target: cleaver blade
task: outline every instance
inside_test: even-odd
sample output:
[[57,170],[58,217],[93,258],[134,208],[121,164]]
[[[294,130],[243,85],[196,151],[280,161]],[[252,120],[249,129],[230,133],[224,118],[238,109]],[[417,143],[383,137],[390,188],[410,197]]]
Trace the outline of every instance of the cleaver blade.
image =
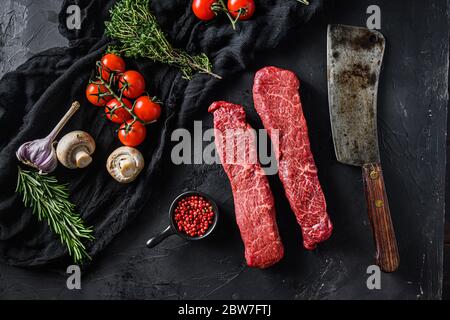
[[359,27],[340,25],[329,25],[327,35],[327,67],[329,106],[333,139],[337,160],[345,164],[362,167],[362,172],[368,213],[372,228],[376,247],[376,262],[384,272],[393,272],[399,267],[399,254],[388,202],[380,160],[377,129],[377,99],[378,83],[385,46],[385,39],[380,32]]
[[350,165],[361,166],[367,163],[380,161],[377,130],[377,99],[378,81],[384,52],[385,42],[383,35],[376,31],[363,28],[341,25],[328,25],[327,55],[328,77],[328,96],[330,108],[331,125],[335,150],[338,161]]
[[327,46],[328,88],[331,123],[335,150],[338,161],[349,165],[362,166],[366,163],[380,162],[377,131],[377,98],[378,82],[385,45],[384,37],[378,32],[364,28],[340,25],[329,25]]

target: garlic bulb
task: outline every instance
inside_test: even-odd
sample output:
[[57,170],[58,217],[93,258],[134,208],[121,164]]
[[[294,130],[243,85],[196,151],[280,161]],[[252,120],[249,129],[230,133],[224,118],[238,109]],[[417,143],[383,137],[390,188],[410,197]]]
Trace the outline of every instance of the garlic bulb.
[[54,141],[59,132],[78,109],[80,106],[79,102],[75,101],[67,112],[47,137],[27,142],[20,146],[16,153],[16,157],[22,162],[27,165],[35,168],[44,173],[50,173],[56,169],[58,162],[56,152],[54,146]]

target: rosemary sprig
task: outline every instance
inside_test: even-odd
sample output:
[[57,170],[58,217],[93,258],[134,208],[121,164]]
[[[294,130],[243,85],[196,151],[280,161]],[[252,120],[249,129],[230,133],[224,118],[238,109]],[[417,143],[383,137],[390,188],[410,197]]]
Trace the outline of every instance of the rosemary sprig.
[[195,72],[208,74],[220,79],[220,76],[212,72],[212,66],[207,56],[203,54],[192,56],[180,49],[173,48],[160,26],[155,16],[151,11],[150,6],[150,0],[121,0],[110,10],[111,20],[106,22],[106,34],[112,38],[119,41],[119,45],[110,47],[109,51],[132,58],[145,57],[154,61],[176,66],[180,69],[184,78],[190,80]]
[[82,263],[86,258],[90,259],[82,240],[93,240],[92,231],[92,227],[85,227],[84,223],[80,216],[75,213],[75,205],[70,201],[69,196],[68,186],[64,184],[59,184],[56,178],[48,175],[40,174],[36,171],[23,170],[19,166],[18,171],[18,178],[16,191],[22,195],[22,199],[26,207],[31,207],[33,212],[37,217],[39,221],[46,220],[53,232],[59,235],[61,243],[67,247],[70,256],[72,256],[75,263]]

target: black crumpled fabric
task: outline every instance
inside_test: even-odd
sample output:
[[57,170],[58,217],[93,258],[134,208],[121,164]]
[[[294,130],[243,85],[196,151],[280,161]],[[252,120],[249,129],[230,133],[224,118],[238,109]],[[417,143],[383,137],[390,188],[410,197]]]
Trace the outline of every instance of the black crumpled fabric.
[[[108,12],[115,2],[110,0],[65,0],[60,15],[60,32],[71,41],[69,47],[51,49],[34,56],[16,70],[5,75],[0,82],[0,260],[11,265],[24,266],[38,266],[69,258],[66,249],[45,223],[39,222],[29,209],[24,209],[20,196],[15,193],[18,163],[14,153],[23,142],[46,136],[66,111],[73,100],[80,100],[82,107],[66,126],[60,136],[72,130],[85,130],[93,136],[97,144],[94,161],[88,168],[81,170],[70,170],[59,165],[54,173],[61,183],[70,183],[71,198],[87,225],[94,225],[96,241],[87,243],[89,255],[95,256],[140,212],[151,195],[153,188],[157,189],[161,162],[169,153],[170,134],[175,128],[188,125],[196,113],[207,110],[208,93],[221,81],[207,75],[198,74],[190,81],[184,80],[176,69],[144,59],[133,60],[127,59],[127,68],[141,71],[147,80],[147,90],[161,99],[164,105],[163,115],[158,123],[148,127],[148,138],[139,148],[146,160],[146,166],[137,180],[129,185],[119,184],[109,176],[105,168],[105,162],[109,154],[120,145],[115,133],[116,127],[104,119],[102,109],[89,104],[85,98],[84,91],[96,60],[100,58],[110,42],[103,34],[103,22],[109,19]],[[310,6],[305,6],[294,0],[272,0],[256,1],[257,9],[254,19],[238,24],[237,31],[233,31],[225,18],[219,18],[212,22],[204,22],[197,20],[191,11],[191,0],[153,0],[150,4],[162,27],[175,47],[182,48],[193,54],[203,52],[209,56],[215,73],[227,78],[246,68],[258,51],[276,47],[291,29],[299,27],[309,21],[320,8],[323,0],[312,0]],[[82,29],[73,31],[66,28],[66,8],[74,3],[81,7]]]

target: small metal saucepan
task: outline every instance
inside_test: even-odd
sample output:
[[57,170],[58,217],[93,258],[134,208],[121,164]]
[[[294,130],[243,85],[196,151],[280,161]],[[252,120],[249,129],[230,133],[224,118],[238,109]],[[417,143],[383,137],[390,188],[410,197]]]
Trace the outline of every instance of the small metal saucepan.
[[[170,207],[169,212],[169,218],[170,224],[162,231],[148,240],[146,244],[148,248],[153,248],[169,236],[176,235],[184,239],[191,241],[204,239],[212,233],[216,227],[218,221],[219,215],[219,211],[216,203],[212,200],[210,196],[198,191],[188,191],[181,194],[174,199]],[[211,205],[213,209],[214,215],[214,219],[212,223],[209,228],[204,235],[196,237],[192,237],[185,233],[178,230],[175,223],[175,210],[180,200],[189,196],[200,196],[206,199]]]

